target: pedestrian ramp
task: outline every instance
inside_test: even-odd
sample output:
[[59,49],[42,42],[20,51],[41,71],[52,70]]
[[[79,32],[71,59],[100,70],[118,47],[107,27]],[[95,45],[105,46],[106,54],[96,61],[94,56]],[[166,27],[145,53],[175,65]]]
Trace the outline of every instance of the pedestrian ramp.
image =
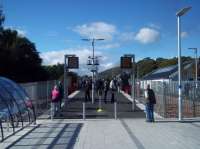
[[145,114],[144,111],[137,107],[133,110],[132,107],[132,102],[125,97],[125,96],[120,93],[115,93],[115,102],[111,103],[111,92],[109,92],[107,98],[106,103],[104,99],[100,97],[100,99],[95,92],[94,98],[94,102],[93,104],[91,100],[86,102],[84,97],[84,92],[80,91],[77,95],[67,101],[63,107],[60,113],[53,118],[58,119],[98,119],[107,119],[128,118],[145,118]]

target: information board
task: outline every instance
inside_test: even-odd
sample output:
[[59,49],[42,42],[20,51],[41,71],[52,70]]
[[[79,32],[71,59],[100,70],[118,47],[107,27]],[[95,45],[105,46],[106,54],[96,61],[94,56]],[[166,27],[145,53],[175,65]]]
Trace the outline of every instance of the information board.
[[78,69],[79,67],[79,58],[74,56],[72,57],[68,57],[68,68],[71,69]]
[[132,67],[132,57],[128,57],[125,56],[121,57],[121,68],[124,69],[131,69]]

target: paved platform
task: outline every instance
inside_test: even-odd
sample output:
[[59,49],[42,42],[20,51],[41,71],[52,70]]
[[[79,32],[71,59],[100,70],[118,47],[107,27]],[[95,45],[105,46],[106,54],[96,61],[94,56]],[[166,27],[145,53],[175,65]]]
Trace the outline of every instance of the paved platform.
[[[91,101],[85,102],[85,114],[86,119],[90,119],[99,118],[107,119],[105,118],[111,119],[115,118],[114,113],[114,103],[111,103],[111,92],[108,92],[107,101],[105,104],[104,99],[101,99],[101,106],[102,112],[98,112],[97,110],[99,109],[99,98],[96,93],[95,96],[95,101],[93,105]],[[132,110],[132,102],[125,97],[125,96],[120,93],[116,92],[115,94],[117,105],[117,117],[120,118],[144,118],[145,116],[144,112],[140,108],[136,107],[135,111]],[[63,115],[61,116],[54,117],[57,118],[78,119],[82,119],[83,115],[83,107],[84,97],[84,93],[85,92],[81,91],[64,106],[61,113]]]
[[188,122],[182,123],[174,121],[170,121],[162,120],[157,119],[157,122],[153,123],[146,123],[143,118],[136,118],[134,119],[119,119],[115,120],[111,119],[101,119],[79,120],[69,120],[59,119],[51,121],[52,120],[39,120],[37,126],[32,126],[10,138],[1,143],[0,144],[0,149],[7,148],[11,148],[24,149],[35,148],[39,149],[48,148],[56,148],[63,149],[61,148],[88,149],[154,149],[194,149],[198,149],[200,145],[199,139],[200,137],[200,122]]
[[[45,149],[57,148],[72,149],[70,148],[79,149],[161,149],[198,149],[200,146],[200,140],[199,142],[200,134],[200,119],[192,119],[181,122],[176,121],[176,119],[162,119],[156,116],[156,123],[149,123],[145,122],[144,114],[142,110],[138,110],[137,112],[127,111],[126,110],[124,116],[128,117],[127,118],[122,116],[115,120],[111,116],[109,112],[111,105],[108,105],[108,108],[105,108],[107,116],[93,116],[88,119],[84,120],[78,119],[60,119],[58,118],[53,120],[47,119],[37,120],[37,125],[32,125],[26,128],[7,139],[2,143],[0,143],[0,148],[23,149]],[[77,102],[72,102],[71,111],[73,113],[79,113],[80,109],[76,107]],[[127,116],[126,112],[131,112],[132,117]],[[92,113],[97,110],[92,109],[90,112]],[[138,102],[137,107],[141,106]],[[122,108],[122,111],[127,109]],[[119,94],[118,96],[124,96]],[[123,97],[124,101],[126,99]]]

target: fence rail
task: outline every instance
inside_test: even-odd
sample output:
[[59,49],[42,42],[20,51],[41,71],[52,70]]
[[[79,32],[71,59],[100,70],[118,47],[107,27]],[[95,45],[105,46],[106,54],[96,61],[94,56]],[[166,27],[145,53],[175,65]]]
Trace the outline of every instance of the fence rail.
[[50,99],[51,97],[51,92],[52,88],[59,82],[56,80],[51,80],[53,81],[49,81],[39,82],[29,83],[21,84],[21,85],[25,90],[31,99],[35,107],[36,116],[40,116],[42,114],[46,112],[50,109],[51,103]]
[[[155,91],[157,102],[155,109],[157,113],[158,113],[162,116],[167,118],[178,117],[178,82],[176,81],[163,82],[161,81],[151,81],[147,83],[151,86],[151,88]],[[183,81],[182,84],[182,102],[183,116],[186,117],[200,117],[200,80],[199,82],[191,81]],[[141,84],[141,80],[137,82],[136,91],[136,97],[141,100],[140,101],[144,103],[144,86],[146,86],[146,84]]]

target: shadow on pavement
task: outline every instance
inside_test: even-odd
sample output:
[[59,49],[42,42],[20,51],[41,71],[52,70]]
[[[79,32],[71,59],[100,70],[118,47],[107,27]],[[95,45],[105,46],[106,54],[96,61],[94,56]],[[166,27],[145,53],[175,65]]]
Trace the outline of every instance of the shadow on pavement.
[[[105,101],[103,97],[102,96],[101,103],[101,108],[99,108],[100,106],[99,100],[97,95],[95,92],[95,100],[94,104],[90,103],[92,102],[90,101],[85,102],[85,118],[88,119],[97,119],[95,118],[102,119],[114,119],[115,117],[115,112],[114,114],[115,108],[114,103],[111,103],[111,94],[109,91],[108,94],[106,102]],[[83,117],[83,102],[85,101],[84,98],[84,93],[85,92],[81,91],[73,98],[68,101],[63,108],[61,114],[63,116],[56,116],[55,119],[82,119]],[[132,109],[132,102],[130,101],[126,98],[120,93],[116,93],[115,96],[115,98],[117,102],[117,118],[145,118],[145,114],[143,110],[140,110],[137,106],[134,112]],[[101,109],[101,112],[98,111],[98,109]]]
[[194,119],[188,119],[187,121],[187,119],[179,121],[180,120],[172,120],[164,119],[162,120],[156,120],[155,123],[174,123],[172,122],[177,123],[177,122],[180,123],[191,123],[200,122],[199,118],[198,120]]
[[27,133],[14,142],[5,149],[16,148],[44,148],[51,149],[56,148],[69,149],[73,148],[74,145],[78,136],[83,125],[82,123],[51,123],[47,124],[43,124],[39,125],[31,131]]

